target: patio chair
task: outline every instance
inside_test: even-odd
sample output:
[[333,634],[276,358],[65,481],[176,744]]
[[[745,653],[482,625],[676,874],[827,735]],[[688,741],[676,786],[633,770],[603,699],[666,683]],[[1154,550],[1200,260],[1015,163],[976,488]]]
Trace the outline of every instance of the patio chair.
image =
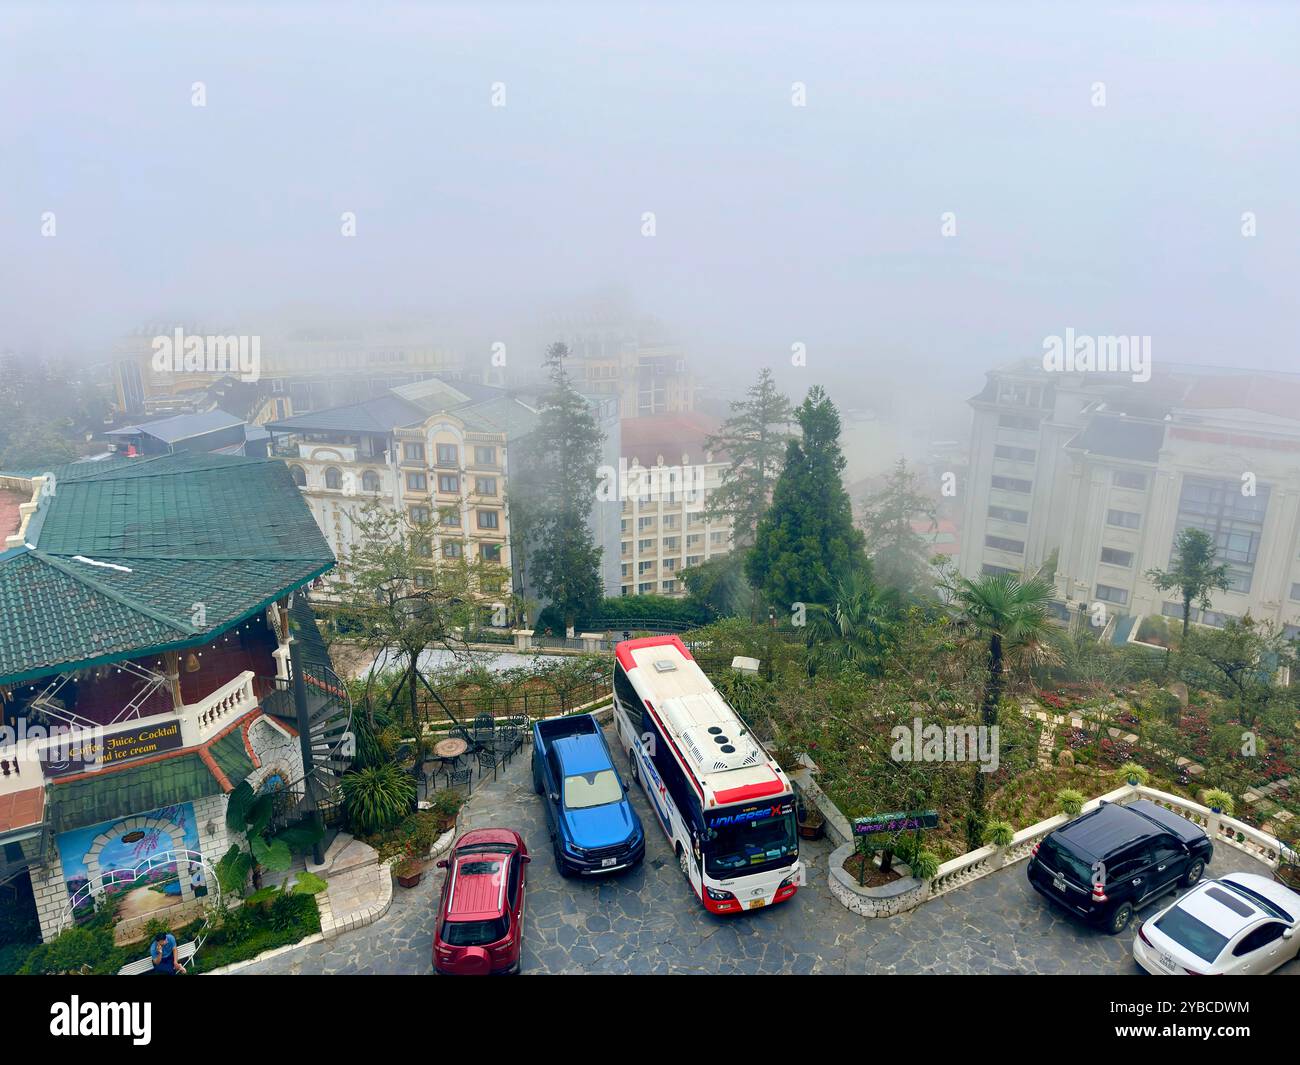
[[479,747],[477,758],[480,780],[487,769],[491,769],[495,781],[498,776],[499,761],[495,750],[490,746]]
[[446,785],[448,789],[458,789],[463,788],[468,793],[472,787],[472,769],[468,764],[464,765],[453,765],[446,771]]

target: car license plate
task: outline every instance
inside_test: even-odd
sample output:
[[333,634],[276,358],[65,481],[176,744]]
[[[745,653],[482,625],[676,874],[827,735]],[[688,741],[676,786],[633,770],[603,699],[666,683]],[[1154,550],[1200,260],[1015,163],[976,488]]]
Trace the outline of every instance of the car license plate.
[[1166,954],[1158,953],[1157,958],[1158,964],[1164,969],[1171,973],[1176,972],[1176,966],[1174,960]]
[[762,898],[753,900],[748,903],[748,908],[754,909],[763,907],[766,901]]
[[611,867],[617,864],[617,858],[610,857],[602,859],[601,863],[602,867],[606,868]]
[[1066,883],[1062,877],[1057,876],[1052,879],[1053,887],[1061,892],[1066,892]]

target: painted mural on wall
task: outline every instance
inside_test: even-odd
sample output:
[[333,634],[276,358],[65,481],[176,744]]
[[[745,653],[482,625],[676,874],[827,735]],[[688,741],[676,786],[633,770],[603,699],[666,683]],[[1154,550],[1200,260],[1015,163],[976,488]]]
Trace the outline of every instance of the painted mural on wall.
[[94,912],[94,899],[83,890],[92,879],[103,885],[104,893],[116,898],[118,918],[140,917],[187,899],[207,895],[204,871],[200,865],[166,858],[173,851],[199,852],[197,826],[192,804],[186,803],[70,831],[56,837],[69,898],[78,901],[73,915],[80,921]]

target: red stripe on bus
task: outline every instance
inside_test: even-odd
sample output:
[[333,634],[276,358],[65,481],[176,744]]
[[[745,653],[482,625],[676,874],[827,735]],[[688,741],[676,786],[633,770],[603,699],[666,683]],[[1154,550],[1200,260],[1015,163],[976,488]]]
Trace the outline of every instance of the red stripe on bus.
[[718,804],[726,804],[759,798],[763,796],[779,793],[785,790],[780,780],[774,778],[770,781],[748,785],[716,792],[715,797]]

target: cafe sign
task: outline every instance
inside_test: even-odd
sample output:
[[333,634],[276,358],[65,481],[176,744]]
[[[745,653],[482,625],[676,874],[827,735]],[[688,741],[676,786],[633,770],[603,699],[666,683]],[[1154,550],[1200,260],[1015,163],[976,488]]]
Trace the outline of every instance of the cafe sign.
[[173,719],[106,734],[101,730],[80,730],[60,738],[60,742],[52,745],[41,757],[42,768],[46,778],[98,770],[136,759],[178,749],[183,745],[180,719]]
[[883,836],[903,832],[917,831],[936,828],[938,824],[938,816],[935,810],[910,812],[892,812],[854,819],[852,826],[854,836]]

